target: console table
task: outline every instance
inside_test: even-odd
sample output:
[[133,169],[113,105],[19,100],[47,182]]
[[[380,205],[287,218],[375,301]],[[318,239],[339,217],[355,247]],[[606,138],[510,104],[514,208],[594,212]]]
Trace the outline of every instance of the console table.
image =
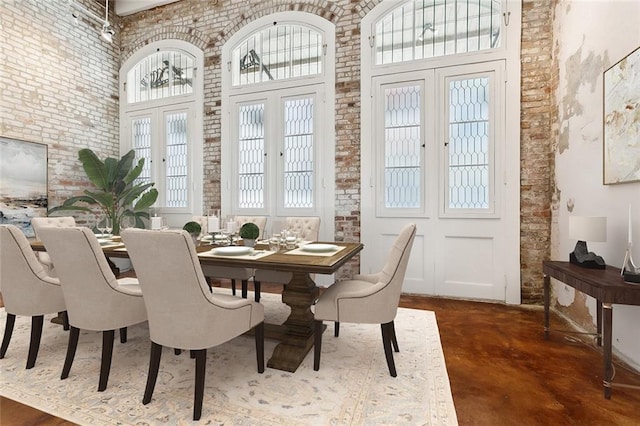
[[[610,400],[613,376],[612,357],[612,304],[640,305],[640,285],[625,283],[620,274],[620,269],[609,266],[604,269],[591,269],[580,267],[564,261],[543,261],[544,283],[544,331],[546,340],[549,336],[550,277],[554,278],[596,299],[597,305],[597,345],[603,346],[604,370],[603,382],[604,390],[604,397]],[[636,387],[629,385],[617,385],[628,387]]]

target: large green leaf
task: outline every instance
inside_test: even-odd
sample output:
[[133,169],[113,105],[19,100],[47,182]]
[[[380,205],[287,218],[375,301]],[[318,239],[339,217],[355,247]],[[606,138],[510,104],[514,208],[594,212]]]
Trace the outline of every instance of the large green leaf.
[[142,172],[145,160],[146,159],[142,158],[138,161],[137,166],[132,169],[124,179],[124,181],[128,184],[129,184],[135,180],[141,173]]
[[108,174],[105,165],[96,155],[91,149],[81,149],[78,154],[80,161],[81,161],[86,174],[90,181],[98,188],[102,190],[107,190],[109,186]]
[[135,151],[132,149],[123,156],[119,161],[117,167],[117,180],[124,180],[127,184],[127,175],[129,175],[135,159]]
[[127,206],[131,204],[140,196],[146,191],[154,185],[152,182],[147,184],[138,184],[130,187],[120,195],[119,202],[120,200],[121,204]]
[[104,163],[107,174],[108,186],[107,190],[112,192],[115,188],[117,192],[116,186],[117,182],[117,172],[118,162],[115,158],[109,157],[104,160]]
[[80,211],[89,212],[93,211],[89,208],[84,206],[73,206],[75,205],[67,206],[62,205],[60,206],[54,207],[48,210],[48,214],[50,215],[52,213],[60,211]]
[[109,192],[93,192],[88,190],[84,190],[85,194],[89,196],[94,198],[98,203],[107,208],[112,208],[114,203],[113,194]]
[[155,203],[157,199],[158,195],[158,191],[154,188],[153,188],[142,195],[135,205],[134,209],[137,211],[146,209]]

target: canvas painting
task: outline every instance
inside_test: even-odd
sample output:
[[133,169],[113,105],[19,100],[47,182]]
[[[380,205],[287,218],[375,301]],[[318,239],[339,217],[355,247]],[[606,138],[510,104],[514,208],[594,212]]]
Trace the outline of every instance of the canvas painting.
[[46,216],[48,204],[47,191],[47,145],[0,137],[0,223],[17,225],[28,237],[33,237],[34,233],[31,224],[31,218],[39,216]]
[[640,46],[610,68],[604,72],[604,184],[613,184],[640,181]]

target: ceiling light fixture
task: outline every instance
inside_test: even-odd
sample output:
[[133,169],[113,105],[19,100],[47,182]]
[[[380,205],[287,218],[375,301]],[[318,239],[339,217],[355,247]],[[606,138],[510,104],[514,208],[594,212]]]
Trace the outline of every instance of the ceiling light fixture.
[[109,5],[109,0],[105,0],[105,12],[104,19],[95,14],[74,0],[70,0],[68,4],[71,9],[71,14],[76,24],[81,13],[82,14],[101,24],[101,36],[106,42],[112,43],[115,32],[114,27],[110,24],[108,19]]
[[109,0],[106,0],[105,7],[105,16],[104,23],[102,29],[101,35],[104,40],[110,43],[114,42],[113,41],[113,36],[115,35],[115,31],[108,21],[109,4]]

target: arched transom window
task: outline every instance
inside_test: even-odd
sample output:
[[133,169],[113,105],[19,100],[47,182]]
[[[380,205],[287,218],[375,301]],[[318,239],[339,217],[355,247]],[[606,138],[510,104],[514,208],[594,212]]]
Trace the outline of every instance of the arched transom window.
[[154,53],[139,61],[127,74],[127,100],[129,104],[154,100],[193,93],[194,57],[184,52],[167,50]]
[[500,20],[502,13],[501,0],[415,0],[393,10],[375,24],[375,35],[372,40],[375,51],[375,61],[377,65],[394,63],[499,48],[501,40],[500,33],[501,25]]

